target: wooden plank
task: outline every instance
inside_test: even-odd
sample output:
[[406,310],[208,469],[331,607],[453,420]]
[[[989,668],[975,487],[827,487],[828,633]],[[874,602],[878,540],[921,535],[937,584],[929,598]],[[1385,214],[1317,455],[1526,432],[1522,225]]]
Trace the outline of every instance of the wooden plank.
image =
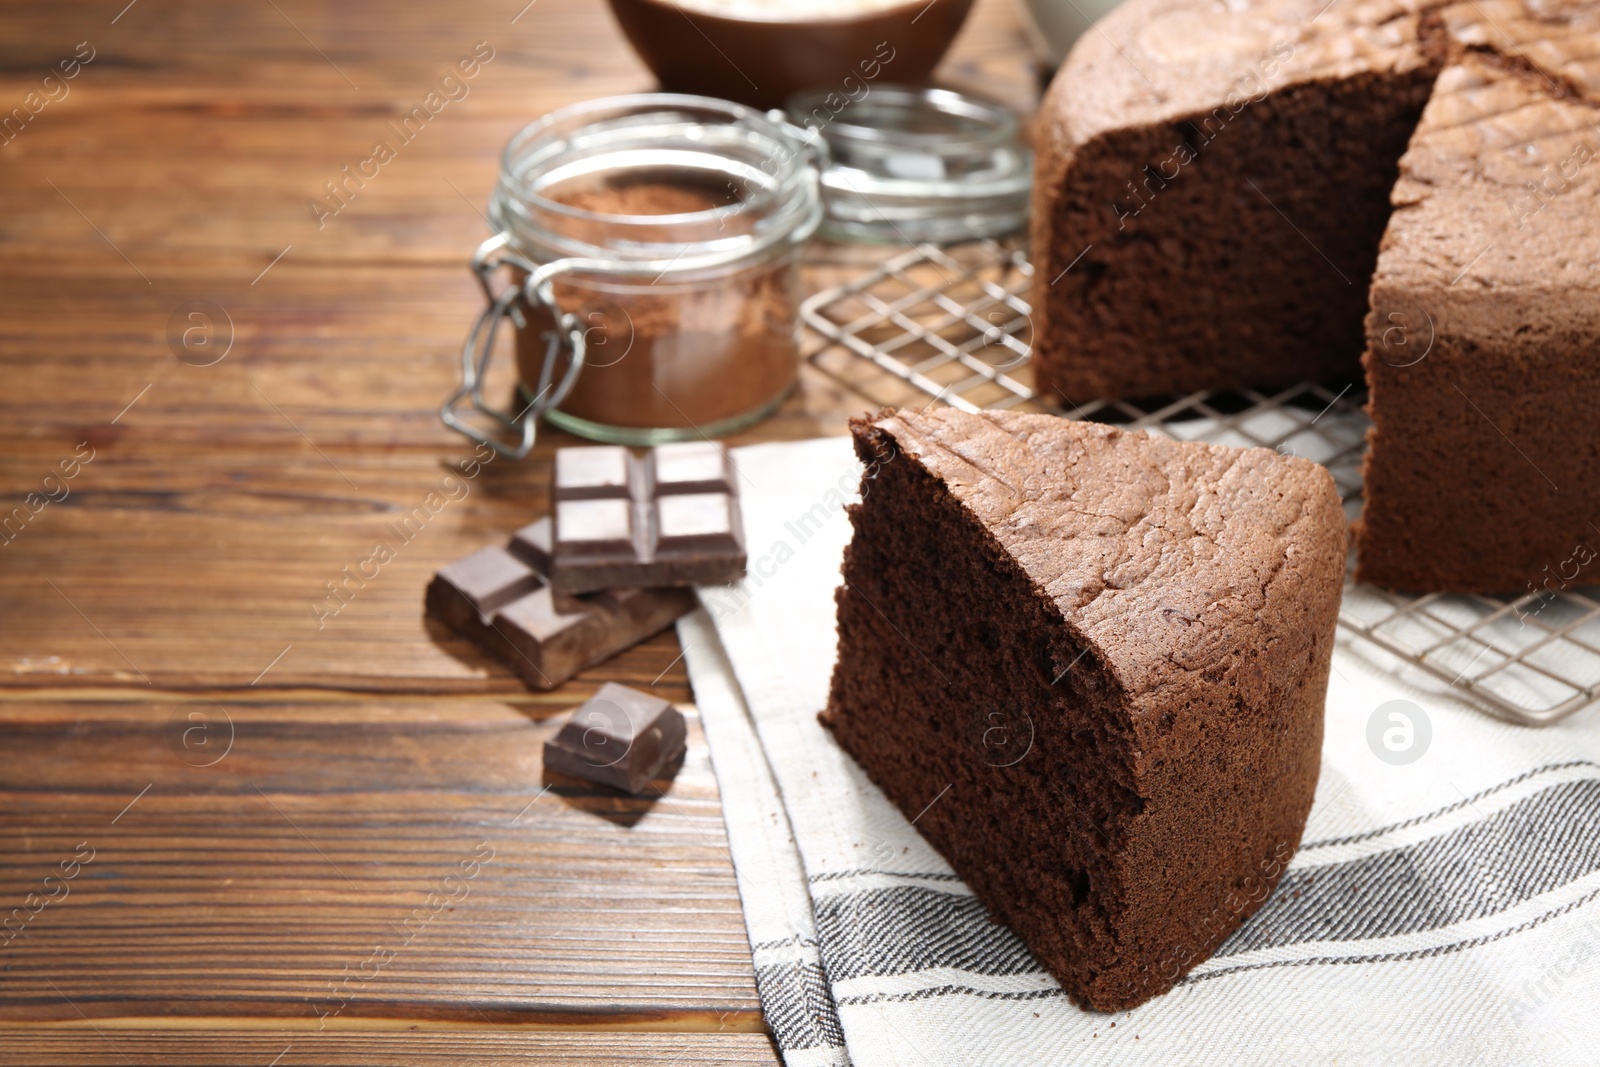
[[[181,0],[143,0],[112,24],[122,4],[97,5],[95,11],[40,5],[8,5],[0,11],[0,57],[5,61],[0,86],[30,87],[81,40],[89,39],[98,53],[53,117],[72,109],[79,93],[100,85],[120,91],[109,106],[148,107],[153,102],[179,101],[188,109],[225,111],[235,101],[300,105],[312,121],[322,115],[415,100],[404,93],[424,93],[473,42],[487,40],[495,50],[502,80],[475,79],[465,106],[484,97],[510,113],[538,115],[546,99],[562,102],[651,87],[653,77],[627,45],[613,19],[587,0],[540,0],[536,7],[515,0],[455,9],[413,3],[385,5],[379,18],[363,5],[329,7],[312,0],[280,0],[268,7],[195,4]],[[1008,0],[980,0],[937,74],[940,81],[973,87],[1025,111],[1037,101],[1037,79],[1029,48]]]
[[[179,0],[140,0],[114,21],[124,3],[96,4],[93,9],[11,4],[0,11],[1,85],[31,87],[86,39],[97,53],[72,85],[72,94],[43,113],[57,119],[95,91],[119,91],[109,106],[149,107],[154,102],[225,114],[234,101],[302,107],[309,122],[329,114],[415,103],[478,40],[489,42],[496,56],[472,82],[466,103],[498,92],[508,110],[530,91],[559,102],[648,87],[652,77],[627,46],[610,15],[583,0],[543,0],[533,9],[518,0],[451,9],[419,4],[326,6],[313,0],[279,0],[263,7],[200,4]],[[486,79],[496,69],[505,71],[499,84]]]
[[[500,459],[473,479],[451,478],[436,454],[421,450],[316,449],[302,440],[297,449],[216,448],[190,463],[186,446],[128,441],[103,446],[69,483],[70,496],[43,508],[1,548],[0,607],[28,625],[0,627],[0,692],[27,695],[41,689],[250,692],[249,699],[316,688],[332,693],[460,693],[528,700],[552,710],[570,706],[600,679],[661,686],[675,699],[687,698],[686,675],[670,631],[580,676],[583,685],[552,695],[532,693],[507,669],[422,613],[423,589],[435,569],[503,536],[542,513],[549,471],[548,454],[519,465]],[[37,444],[0,460],[0,483],[18,495],[38,486],[51,461],[49,446]],[[376,568],[366,566],[379,543],[393,547],[395,558]],[[432,490],[437,512],[425,510]],[[411,509],[421,504],[426,524]]]
[[[178,0],[142,0],[114,30],[96,35],[87,23],[58,16],[42,27],[39,13],[13,7],[0,14],[0,40],[31,43],[0,82],[7,99],[28,93],[48,68],[75,48],[76,33],[90,36],[97,56],[71,83],[68,97],[47,107],[4,148],[13,210],[5,235],[8,246],[56,262],[77,251],[134,275],[112,246],[152,277],[208,278],[198,260],[249,263],[246,282],[286,244],[294,244],[293,261],[345,264],[363,260],[460,264],[485,230],[479,212],[496,173],[500,150],[512,131],[550,109],[593,97],[651,89],[652,79],[622,40],[612,20],[582,0],[544,0],[516,26],[485,11],[478,17],[422,5],[397,5],[357,27],[324,25],[339,16],[307,0],[271,8],[197,12]],[[940,70],[944,81],[995,96],[1026,112],[1038,93],[1027,47],[1003,0],[985,0]],[[407,141],[393,127],[481,40],[494,55],[451,101]],[[350,206],[320,223],[306,205],[371,153],[376,141],[387,143],[396,157],[350,191]],[[310,37],[348,44],[319,55],[289,23]],[[171,33],[180,24],[206,47],[184,50]],[[258,76],[238,78],[240,62],[249,63]]]
[[[448,447],[456,442],[433,413],[455,379],[454,354],[480,300],[464,262],[487,228],[480,214],[504,140],[517,126],[553,106],[604,93],[648,88],[649,77],[605,18],[582,0],[544,0],[527,14],[465,99],[444,111],[321,229],[306,206],[327,181],[385,130],[474,32],[503,20],[405,4],[354,25],[311,3],[285,3],[283,13],[198,10],[167,0],[144,0],[102,38],[104,52],[75,79],[71,96],[45,110],[2,154],[11,206],[0,249],[0,281],[21,312],[0,323],[0,370],[12,385],[0,399],[0,433],[80,440],[151,385],[127,418],[176,441],[265,440],[292,433],[268,402],[321,447],[337,442]],[[1026,49],[1004,0],[984,0],[944,67],[947,76],[1027,107],[1035,94]],[[201,297],[219,303],[232,319],[235,348],[217,368],[184,367],[165,350],[168,319],[181,304]],[[0,39],[14,49],[9,70],[42,69],[83,30],[78,19],[14,6],[0,13]],[[861,401],[813,377],[805,394],[759,432],[786,436],[832,428]],[[353,91],[290,25],[291,20],[342,66],[364,62]],[[0,87],[26,92],[32,79],[20,73],[0,80]],[[255,76],[239,78],[238,64],[250,63]]]
[[[0,397],[0,439],[37,440],[67,454],[81,441],[127,449],[149,441],[181,442],[191,447],[186,464],[210,462],[219,445],[280,445],[293,450],[358,446],[370,449],[431,448],[441,460],[469,453],[469,442],[439,422],[438,407],[459,382],[459,349],[483,298],[463,265],[371,272],[307,268],[285,261],[268,275],[275,288],[250,290],[248,273],[235,274],[227,285],[209,284],[151,294],[132,272],[47,277],[0,274],[10,299],[30,313],[0,320],[0,371],[11,384]],[[743,435],[744,441],[824,434],[864,404],[821,376],[810,375],[780,414]],[[219,339],[232,323],[233,348],[219,363],[201,368],[180,363],[165,341],[170,316],[197,298],[223,307]],[[83,298],[70,290],[76,284],[98,292],[96,315],[120,315],[119,327],[87,339],[70,324],[86,315]],[[504,359],[490,397],[511,405],[510,360]],[[571,442],[550,431],[551,443]]]
[[[524,522],[542,506],[554,433],[528,463],[493,466],[320,629],[308,603],[469,451],[434,415],[479,296],[464,263],[486,228],[479,213],[507,135],[544,111],[579,99],[649,88],[651,79],[592,0],[516,0],[468,9],[426,4],[338,5],[286,0],[263,6],[115,0],[109,4],[0,6],[0,95],[15,102],[82,39],[98,51],[71,88],[0,151],[8,211],[0,226],[0,377],[0,500],[16,506],[82,441],[97,451],[71,488],[0,549],[0,903],[30,917],[0,953],[0,1023],[40,1028],[0,1031],[5,1062],[399,1062],[776,1063],[761,1020],[712,777],[699,736],[663,800],[627,802],[567,781],[545,790],[538,752],[553,715],[611,678],[688,698],[677,642],[668,633],[623,654],[552,695],[538,696],[420,616],[421,586],[433,569]],[[317,221],[307,202],[378,139],[480,38],[495,47],[494,62],[334,218]],[[1009,0],[981,0],[944,68],[946,78],[1030,108],[1036,89]],[[808,369],[800,391],[742,442],[837,434],[862,399]],[[203,297],[227,309],[235,345],[217,366],[190,367],[168,350],[167,323],[180,304]],[[226,757],[208,768],[181,742],[196,710],[233,731]],[[495,1032],[510,1025],[702,1031],[706,1036]],[[814,285],[835,280],[860,249],[812,248]],[[77,864],[69,895],[32,913],[66,864]],[[466,894],[434,913],[428,896],[460,886]],[[429,1033],[341,1033],[340,1028],[421,1027]]]
[[142,705],[7,705],[5,758],[0,761],[0,900],[8,908],[0,953],[0,1020],[151,1017],[274,1018],[301,1025],[369,1019],[761,1029],[748,949],[709,761],[695,719],[686,760],[660,796],[637,800],[542,771],[541,744],[556,726],[498,703],[400,702],[361,710],[205,702]]
[[767,1037],[753,1034],[633,1034],[429,1032],[397,1033],[267,1033],[244,1031],[181,1033],[102,1029],[99,1033],[0,1029],[0,1047],[13,1067],[205,1067],[251,1063],[288,1067],[457,1067],[462,1064],[493,1067],[559,1062],[574,1067],[611,1067],[693,1065],[775,1065],[780,1062]]
[[[290,263],[422,262],[458,266],[485,230],[479,214],[494,179],[501,147],[516,127],[555,107],[601,95],[650,89],[651,77],[623,42],[612,21],[583,0],[545,0],[510,32],[499,17],[393,4],[380,19],[362,18],[360,28],[321,25],[333,14],[321,4],[286,2],[273,10],[200,9],[172,0],[144,0],[113,28],[96,37],[89,21],[16,5],[0,11],[0,36],[10,54],[0,85],[9,98],[30,92],[43,72],[73,49],[77,34],[93,36],[97,56],[71,83],[70,96],[44,109],[4,150],[13,212],[5,233],[6,249],[30,267],[68,263],[91,270],[98,263],[144,283],[128,260],[153,277],[214,283],[219,262],[238,266],[246,283],[287,244],[296,245]],[[1025,44],[1003,0],[984,0],[942,69],[947,81],[978,87],[1026,111],[1037,96]],[[496,56],[467,84],[468,96],[446,105],[415,138],[403,144],[389,125],[409,111],[478,40],[490,40]],[[320,226],[307,206],[344,167],[366,158],[376,140],[391,141],[397,157],[354,191],[348,208]],[[290,23],[311,37],[344,42],[350,53],[316,52]],[[352,90],[334,68],[336,63],[363,86]],[[240,63],[251,65],[253,77],[239,78]]]

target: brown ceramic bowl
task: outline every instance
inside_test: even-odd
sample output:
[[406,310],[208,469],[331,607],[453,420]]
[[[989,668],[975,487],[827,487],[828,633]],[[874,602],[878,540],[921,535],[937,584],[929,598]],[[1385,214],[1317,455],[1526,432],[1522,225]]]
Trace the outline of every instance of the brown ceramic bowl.
[[917,0],[837,18],[784,18],[711,14],[700,6],[686,7],[664,0],[609,0],[616,18],[635,49],[657,76],[664,90],[723,98],[763,108],[780,107],[789,96],[803,89],[836,88],[842,95],[855,96],[874,82],[915,83],[926,80],[953,40],[969,12],[973,0]]

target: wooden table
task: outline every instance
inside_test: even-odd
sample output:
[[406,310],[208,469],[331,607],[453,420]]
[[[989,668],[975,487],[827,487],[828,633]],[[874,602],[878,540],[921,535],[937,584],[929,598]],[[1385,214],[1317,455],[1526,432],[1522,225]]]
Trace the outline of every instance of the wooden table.
[[[434,414],[453,382],[456,349],[480,299],[465,258],[486,231],[481,213],[503,143],[518,126],[557,105],[652,86],[601,5],[577,0],[359,3],[102,1],[8,6],[0,13],[0,104],[39,109],[0,133],[0,373],[0,475],[10,519],[0,540],[0,908],[0,1062],[21,1063],[714,1063],[776,1063],[765,1032],[709,760],[699,731],[668,795],[652,804],[566,784],[545,791],[539,754],[552,718],[609,680],[651,688],[693,711],[677,644],[670,631],[543,695],[421,616],[421,593],[429,573],[536,514],[560,436],[547,431],[529,461],[495,461],[373,577],[331,603],[325,590],[470,451]],[[982,0],[941,75],[1029,108],[1036,76],[1008,0]],[[493,53],[477,77],[336,214],[321,217],[308,206],[481,40]],[[808,367],[800,391],[743,441],[836,433],[866,402]],[[77,55],[75,78],[44,84],[47,72]],[[171,338],[198,325],[195,344],[178,360]]]

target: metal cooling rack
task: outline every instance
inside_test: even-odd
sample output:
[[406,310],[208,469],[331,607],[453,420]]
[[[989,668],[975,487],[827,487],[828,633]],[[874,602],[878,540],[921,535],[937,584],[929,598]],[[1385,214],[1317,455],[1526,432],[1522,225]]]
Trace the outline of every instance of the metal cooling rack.
[[[1330,468],[1351,519],[1361,510],[1360,463],[1367,426],[1361,382],[1304,383],[1271,394],[1241,389],[1132,400],[1036,397],[1029,363],[1031,324],[1026,296],[1033,270],[1016,244],[987,241],[957,247],[917,246],[805,301],[800,314],[818,340],[807,356],[812,365],[873,403],[890,406],[928,403],[929,398],[966,410],[1007,409],[1042,411],[1234,446],[1262,446],[1312,459]],[[1490,714],[1525,726],[1549,725],[1600,698],[1600,589],[1550,592],[1515,599],[1477,595],[1401,595],[1347,580],[1339,624],[1379,665],[1436,678]]]

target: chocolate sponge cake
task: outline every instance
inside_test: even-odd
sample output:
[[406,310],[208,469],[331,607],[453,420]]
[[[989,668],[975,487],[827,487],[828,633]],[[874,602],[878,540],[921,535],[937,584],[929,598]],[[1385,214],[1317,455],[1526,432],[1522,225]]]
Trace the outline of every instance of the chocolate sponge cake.
[[839,655],[823,722],[897,806],[947,859],[997,919],[1010,925],[1077,1004],[1118,1011],[1160,994],[1214,949],[1267,896],[1298,844],[1318,776],[1324,701],[1345,559],[1345,522],[1332,480],[1322,467],[1263,449],[1237,450],[1034,414],[890,411],[852,424],[857,452],[875,474],[857,506],[838,599]]
[[1600,112],[1567,86],[1489,55],[1470,54],[1444,72],[1401,165],[1395,203],[1372,286],[1365,361],[1373,423],[1365,467],[1365,506],[1357,531],[1358,579],[1409,591],[1540,592],[1600,581],[1593,545],[1600,545],[1600,265]]
[[1360,579],[1412,592],[1533,592],[1600,580],[1582,572],[1600,532],[1600,444],[1596,421],[1600,307],[1594,296],[1600,244],[1600,3],[1578,0],[1129,0],[1081,39],[1053,84],[1040,120],[1033,220],[1035,363],[1039,393],[1069,407],[1093,398],[1314,381],[1365,368],[1374,423],[1359,545]]

